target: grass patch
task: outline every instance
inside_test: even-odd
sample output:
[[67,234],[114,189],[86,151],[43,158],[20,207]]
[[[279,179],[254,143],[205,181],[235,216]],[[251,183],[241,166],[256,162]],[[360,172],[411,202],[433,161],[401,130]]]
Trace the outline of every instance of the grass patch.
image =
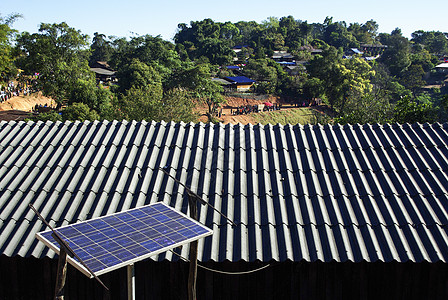
[[302,108],[283,110],[263,112],[252,115],[256,123],[260,123],[264,125],[269,124],[304,124],[325,124],[329,122],[329,117],[315,110],[316,109],[305,107],[307,108]]

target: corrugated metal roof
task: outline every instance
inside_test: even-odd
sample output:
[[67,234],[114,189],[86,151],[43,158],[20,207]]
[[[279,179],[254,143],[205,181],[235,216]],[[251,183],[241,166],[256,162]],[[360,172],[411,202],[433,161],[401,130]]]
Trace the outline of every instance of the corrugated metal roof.
[[[36,232],[45,228],[27,205],[31,202],[53,226],[58,226],[112,213],[158,201],[162,201],[186,213],[189,201],[183,196],[185,190],[161,172],[158,167],[171,166],[173,175],[235,222],[238,226],[232,227],[221,215],[206,207],[199,207],[199,220],[214,230],[214,235],[199,242],[199,260],[204,261],[271,261],[385,261],[446,262],[448,258],[448,134],[448,124],[339,126],[225,125],[102,121],[66,123],[0,122],[0,253],[9,256],[55,256],[33,237]],[[174,254],[166,253],[156,259],[178,259]],[[188,256],[188,247],[184,247],[181,254]]]
[[233,82],[242,84],[247,83],[253,83],[256,81],[244,76],[236,76],[234,77],[225,77],[225,79],[230,81]]

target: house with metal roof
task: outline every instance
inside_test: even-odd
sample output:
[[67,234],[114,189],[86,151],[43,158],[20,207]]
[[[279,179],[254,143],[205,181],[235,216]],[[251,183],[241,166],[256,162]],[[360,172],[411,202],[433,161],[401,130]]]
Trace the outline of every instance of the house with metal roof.
[[255,82],[255,80],[253,80],[247,77],[243,76],[234,76],[232,77],[225,77],[224,79],[230,82],[230,87],[235,90],[244,92],[249,90]]
[[[53,297],[57,263],[56,254],[35,238],[35,233],[48,229],[27,206],[31,203],[54,228],[162,201],[176,210],[187,214],[189,205],[184,188],[159,169],[168,165],[170,174],[215,208],[198,204],[198,221],[214,231],[212,235],[199,241],[198,252],[199,270],[197,288],[198,299],[446,299],[448,295],[448,124],[324,125],[243,125],[88,121],[82,122],[0,122],[0,299],[49,299]],[[188,247],[182,247],[135,264],[137,299],[185,299],[188,273]],[[126,270],[118,270],[100,276],[110,292],[72,268],[68,268],[66,291],[67,299],[126,299]]]
[[90,70],[95,73],[96,78],[97,82],[101,83],[105,83],[110,81],[114,81],[116,78],[116,72],[105,62],[98,61],[96,62],[90,66]]
[[448,73],[448,62],[443,62],[445,63],[441,63],[435,66],[435,68],[438,72],[443,73]]

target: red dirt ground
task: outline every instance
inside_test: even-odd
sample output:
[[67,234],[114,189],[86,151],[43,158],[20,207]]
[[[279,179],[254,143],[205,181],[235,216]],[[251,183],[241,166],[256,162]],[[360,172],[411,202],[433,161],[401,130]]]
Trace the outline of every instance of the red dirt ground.
[[[13,97],[7,101],[0,103],[0,121],[19,121],[29,117],[29,116],[36,104],[39,105],[44,105],[51,106],[55,104],[51,99],[43,96],[39,93],[28,96],[23,96]],[[239,123],[244,125],[251,124],[255,124],[254,118],[249,115],[232,115],[231,110],[239,106],[262,104],[267,101],[273,103],[282,104],[282,109],[297,109],[290,106],[289,104],[285,103],[276,97],[272,97],[266,100],[259,100],[236,98],[228,97],[225,105],[223,106],[222,117],[217,119],[224,124],[237,124]],[[196,109],[200,116],[199,121],[206,123],[208,121],[208,117],[206,116],[207,108],[206,106],[201,106]]]
[[50,106],[55,103],[49,98],[42,96],[41,93],[36,93],[29,96],[17,96],[10,99],[1,103],[0,104],[0,121],[19,121],[29,117],[29,116],[36,104],[39,105],[45,105]]

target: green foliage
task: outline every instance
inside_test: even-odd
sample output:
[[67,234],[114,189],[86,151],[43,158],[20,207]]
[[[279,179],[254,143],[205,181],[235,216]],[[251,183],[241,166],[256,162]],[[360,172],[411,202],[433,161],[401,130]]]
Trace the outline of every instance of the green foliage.
[[196,53],[196,57],[206,57],[211,64],[218,65],[223,65],[230,64],[233,59],[234,53],[229,46],[228,42],[224,40],[221,40],[217,38],[206,38],[201,41],[198,44],[199,49]]
[[41,113],[37,116],[33,118],[33,120],[38,121],[46,122],[47,121],[55,122],[60,121],[62,122],[63,120],[62,113],[58,113],[57,111],[51,111],[49,112]]
[[441,55],[448,55],[448,41],[444,33],[437,31],[428,31],[426,32],[422,30],[418,30],[412,34],[412,42],[419,44],[423,46],[431,53]]
[[74,86],[78,79],[84,79],[92,76],[87,63],[88,53],[85,49],[87,42],[87,35],[83,35],[80,31],[70,27],[65,23],[55,24],[46,24],[42,23],[38,33],[31,34],[27,32],[22,33],[17,40],[17,47],[23,53],[17,64],[28,74],[40,73],[38,80],[39,87],[43,90],[44,95],[51,97],[59,104],[69,97]]
[[392,76],[396,76],[398,77],[402,76],[411,63],[410,57],[411,51],[411,47],[410,43],[408,39],[402,36],[401,30],[397,28],[390,35],[384,34],[380,34],[380,39],[381,43],[388,46],[381,56],[379,61],[385,64],[388,68]]
[[14,63],[15,56],[13,52],[12,40],[17,31],[11,28],[12,23],[17,19],[22,16],[17,14],[12,14],[5,18],[0,16],[0,82],[6,82],[13,78],[17,75],[17,69]]
[[158,117],[159,113],[159,109],[161,106],[161,94],[158,93],[161,91],[155,91],[157,88],[153,86],[141,87],[143,86],[134,86],[125,91],[127,92],[123,95],[120,101],[121,106],[121,110],[124,114],[124,118],[128,120],[134,120],[139,121],[143,120],[150,121],[154,120]]
[[150,66],[136,58],[134,58],[128,65],[124,65],[123,68],[119,69],[117,73],[119,87],[118,90],[120,93],[124,93],[128,90],[133,87],[138,88],[145,90],[151,88],[153,91],[155,97],[161,97],[163,92],[162,85],[162,78],[153,66]]
[[161,101],[161,105],[157,119],[161,120],[179,122],[196,122],[199,116],[194,112],[195,104],[191,98],[188,92],[180,89],[173,89],[164,93],[164,95]]
[[332,47],[328,50],[323,52],[324,55],[315,57],[310,63],[308,70],[311,77],[319,78],[312,84],[322,83],[329,105],[340,113],[344,113],[347,101],[352,97],[362,98],[365,93],[371,92],[372,86],[370,82],[370,78],[374,73],[370,65],[363,60],[356,58],[343,60],[335,48]]
[[342,116],[335,118],[334,122],[342,124],[361,124],[368,123],[372,124],[376,123],[383,124],[389,122],[391,118],[392,112],[391,107],[387,99],[384,98],[376,99],[373,94],[365,94],[357,97],[355,96],[349,97],[348,102]]
[[400,99],[395,105],[394,110],[393,121],[401,124],[406,123],[417,123],[434,122],[435,116],[432,106],[433,105],[429,103],[419,104],[408,96],[407,96]]
[[225,98],[221,95],[222,89],[221,85],[217,83],[210,80],[206,80],[205,84],[201,85],[201,89],[196,94],[200,100],[207,104],[208,108],[208,115],[212,117],[216,116],[218,114],[218,110],[225,101]]
[[374,20],[369,20],[371,21],[368,21],[364,24],[353,23],[349,25],[348,30],[356,39],[358,43],[365,44],[375,44],[376,40],[377,33],[379,26]]
[[310,78],[304,83],[303,92],[305,98],[309,99],[322,97],[323,94],[324,96],[325,91],[325,87],[323,81],[316,77],[311,77],[313,78]]
[[269,94],[273,94],[276,90],[278,83],[279,76],[282,76],[284,72],[279,68],[278,64],[270,59],[264,58],[260,59],[253,59],[248,62],[244,69],[244,75],[252,79],[257,81],[256,88],[256,92],[260,93]]
[[[448,41],[442,32],[414,31],[412,42],[404,37],[398,27],[390,34],[378,33],[378,24],[372,20],[362,23],[335,22],[332,17],[327,17],[323,23],[310,24],[290,16],[280,18],[270,17],[260,23],[253,21],[228,22],[222,23],[207,19],[179,25],[174,44],[164,40],[159,36],[144,35],[130,38],[106,38],[103,34],[95,33],[92,44],[87,48],[87,36],[65,24],[42,24],[38,33],[32,34],[25,32],[18,36],[15,51],[11,51],[14,31],[9,25],[18,16],[11,16],[6,19],[0,18],[0,71],[3,78],[15,76],[17,66],[28,74],[41,73],[38,83],[44,94],[53,98],[60,104],[67,102],[70,107],[77,103],[83,103],[103,119],[125,118],[140,120],[191,120],[196,118],[191,111],[192,99],[202,101],[208,106],[210,119],[214,118],[224,100],[221,87],[210,78],[237,75],[216,67],[238,62],[245,65],[241,74],[257,81],[254,90],[259,93],[280,95],[300,99],[321,98],[339,113],[339,122],[384,122],[388,120],[414,120],[416,114],[430,120],[435,110],[439,109],[439,120],[443,119],[443,96],[446,89],[430,94],[422,94],[422,86],[426,84],[424,79],[438,62],[438,56],[447,54]],[[109,90],[97,86],[87,64],[106,60],[117,72],[118,84]],[[359,57],[348,59],[342,58],[343,52],[353,46],[380,43],[387,46],[376,61],[368,63]],[[296,60],[308,61],[306,72],[296,69],[294,75],[288,74],[280,64],[270,59],[275,50],[285,50],[294,55]],[[412,95],[414,100],[408,103],[397,101],[393,117],[389,104]],[[324,49],[322,55],[312,56],[310,49]],[[237,45],[243,50],[236,53],[231,48]],[[20,54],[14,66],[15,54]],[[47,118],[60,118],[56,114]]]
[[125,119],[138,121],[145,120],[149,122],[152,121],[173,121],[178,122],[182,121],[187,122],[196,121],[197,117],[193,111],[193,103],[187,92],[177,89],[168,91],[161,97],[155,97],[154,92],[151,88],[133,87],[127,90],[121,101],[122,106],[121,109]]
[[90,47],[91,51],[91,55],[89,60],[89,64],[91,65],[96,62],[98,61],[102,61],[106,62],[110,61],[111,58],[114,51],[111,41],[108,40],[104,34],[100,34],[97,32],[94,33],[93,41]]
[[101,119],[100,118],[100,117],[96,111],[90,109],[86,104],[82,103],[72,103],[74,104],[70,105],[62,111],[62,114],[63,120],[74,121],[78,120],[82,122],[87,120],[92,121]]
[[425,74],[423,67],[419,64],[414,64],[408,67],[407,72],[406,72],[402,75],[401,82],[407,89],[411,90],[415,98],[415,95],[416,97],[418,91],[424,86],[426,82],[422,79]]
[[70,105],[74,103],[83,103],[87,105],[91,110],[98,112],[101,118],[110,120],[115,118],[113,106],[113,102],[115,95],[109,90],[100,85],[98,87],[93,79],[86,80],[78,79],[74,86],[69,98],[68,104]]
[[[115,48],[111,58],[110,65],[118,72],[117,76],[122,80],[124,79],[121,75],[128,71],[129,66],[133,64],[137,60],[153,68],[160,76],[163,82],[170,76],[172,71],[179,68],[182,68],[183,63],[175,50],[175,46],[171,43],[163,40],[160,36],[154,37],[150,35],[144,35],[146,36],[133,37],[128,41],[123,38],[116,39],[112,41],[112,46]],[[129,86],[124,89],[131,87]]]
[[438,64],[438,59],[435,55],[431,54],[425,49],[416,50],[416,47],[413,47],[414,51],[410,56],[410,60],[411,58],[412,65],[421,65],[423,69],[424,72],[428,72],[432,69],[433,69],[436,64]]

